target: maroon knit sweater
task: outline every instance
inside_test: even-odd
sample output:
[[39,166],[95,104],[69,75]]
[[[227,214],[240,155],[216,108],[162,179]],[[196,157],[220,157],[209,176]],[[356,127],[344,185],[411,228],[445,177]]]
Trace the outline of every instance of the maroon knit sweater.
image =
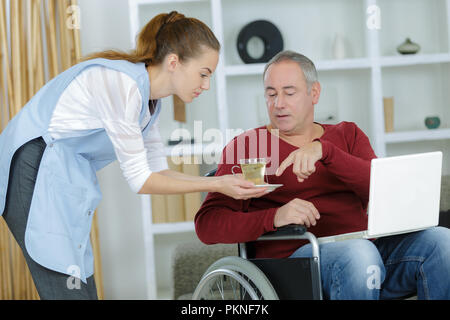
[[[311,226],[308,230],[317,237],[364,230],[367,228],[367,217],[366,213],[369,196],[370,166],[371,159],[376,157],[367,136],[352,122],[342,122],[336,125],[322,125],[326,131],[320,139],[324,156],[316,164],[316,172],[300,184],[292,171],[292,165],[286,169],[280,177],[273,175],[268,176],[269,183],[285,185],[260,198],[245,200],[236,200],[219,193],[209,193],[195,218],[195,227],[199,239],[206,244],[248,242],[253,241],[266,232],[277,230],[273,225],[276,210],[296,197],[313,203],[321,215],[315,226]],[[259,156],[271,155],[270,140],[276,138],[279,142],[279,165],[292,152],[298,148],[274,136],[263,126],[246,132],[232,140],[225,148],[216,175],[230,174],[232,166],[237,164],[238,160],[235,152],[238,147],[243,148],[241,143],[249,141],[241,138],[256,133],[258,138],[257,151]],[[261,241],[254,244],[256,258],[282,258],[290,256],[294,251],[307,242],[300,240],[284,240],[280,241]],[[249,154],[249,145],[245,143],[246,158]],[[266,135],[262,145],[261,140],[260,131]],[[261,152],[260,147],[269,149]]]

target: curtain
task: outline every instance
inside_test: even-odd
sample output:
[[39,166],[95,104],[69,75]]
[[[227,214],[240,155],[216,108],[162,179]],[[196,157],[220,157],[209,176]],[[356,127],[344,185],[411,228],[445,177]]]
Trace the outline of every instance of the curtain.
[[[0,133],[7,124],[44,84],[60,73],[78,62],[81,57],[80,32],[80,11],[76,0],[0,0]],[[7,299],[20,300],[24,299],[37,300],[39,297],[22,253],[7,226],[4,219],[0,218],[0,299]],[[95,213],[91,233],[91,239],[95,260],[95,278],[99,299],[103,299],[103,290],[97,216]]]

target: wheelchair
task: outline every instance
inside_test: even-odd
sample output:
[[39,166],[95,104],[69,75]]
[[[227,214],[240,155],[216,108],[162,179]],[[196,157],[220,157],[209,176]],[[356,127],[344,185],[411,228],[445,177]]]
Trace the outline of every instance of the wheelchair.
[[[278,240],[276,241],[303,239],[309,240],[312,246],[312,256],[304,258],[262,259],[252,258],[252,243],[238,243],[239,256],[231,256],[222,258],[213,263],[205,272],[197,286],[192,297],[193,300],[282,300],[291,299],[300,300],[304,299],[311,300],[323,300],[320,271],[320,257],[318,239],[302,225],[290,225],[280,228],[276,231],[267,233],[259,237],[256,241]],[[216,169],[209,172],[204,176],[215,176]]]

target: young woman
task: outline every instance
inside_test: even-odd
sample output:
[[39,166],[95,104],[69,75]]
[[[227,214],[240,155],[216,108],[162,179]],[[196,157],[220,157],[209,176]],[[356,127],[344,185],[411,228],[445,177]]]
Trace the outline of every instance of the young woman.
[[[23,252],[41,299],[97,299],[93,273],[93,257],[89,237],[93,213],[101,198],[96,172],[117,158],[125,178],[134,192],[142,194],[170,194],[206,191],[219,192],[238,199],[262,196],[265,191],[234,175],[212,178],[194,177],[168,170],[156,121],[161,108],[160,99],[175,94],[185,102],[190,102],[204,91],[209,89],[210,79],[217,65],[220,46],[212,31],[202,22],[175,12],[157,15],[143,28],[138,37],[136,49],[130,53],[110,51],[93,54],[47,83],[10,122],[0,136],[0,211]],[[80,286],[67,285],[73,280],[69,276],[81,278]]]

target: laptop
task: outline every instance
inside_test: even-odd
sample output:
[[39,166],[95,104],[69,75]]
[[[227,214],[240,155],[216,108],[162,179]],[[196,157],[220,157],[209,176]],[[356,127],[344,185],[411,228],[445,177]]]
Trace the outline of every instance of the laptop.
[[319,244],[352,239],[370,239],[422,230],[438,225],[439,219],[442,161],[442,152],[430,152],[424,153],[374,159],[371,162],[370,189],[368,208],[368,230],[318,238]]

